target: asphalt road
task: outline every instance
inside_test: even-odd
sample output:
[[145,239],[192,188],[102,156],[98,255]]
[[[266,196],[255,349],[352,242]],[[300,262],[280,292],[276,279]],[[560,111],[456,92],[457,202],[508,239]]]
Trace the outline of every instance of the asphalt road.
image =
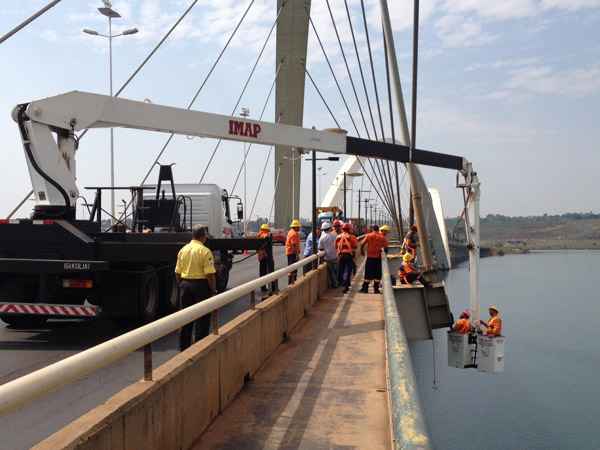
[[[143,351],[139,350],[118,362],[35,402],[13,413],[0,417],[0,450],[17,450],[29,448],[104,401],[120,390],[143,377]],[[51,322],[42,329],[30,330],[14,330],[0,321],[0,385],[67,357],[126,332],[110,321],[74,321]],[[178,352],[178,333],[173,333],[152,344],[154,368],[166,361]],[[257,258],[253,256],[235,265],[230,276],[230,287],[255,279],[258,275]],[[225,323],[248,309],[250,300],[249,295],[221,309],[219,313],[220,322]],[[282,268],[286,263],[282,246],[275,248],[275,268]],[[280,288],[287,286],[287,279],[280,279],[279,284]]]

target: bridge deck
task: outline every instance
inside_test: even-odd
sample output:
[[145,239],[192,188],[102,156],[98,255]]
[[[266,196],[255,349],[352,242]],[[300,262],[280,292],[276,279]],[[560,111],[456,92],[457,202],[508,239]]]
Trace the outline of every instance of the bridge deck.
[[383,305],[382,296],[356,293],[354,288],[348,295],[342,296],[340,290],[330,291],[314,307],[291,335],[291,339],[280,347],[239,396],[211,426],[193,449],[311,449],[348,449],[361,448],[373,450],[390,448],[387,397],[386,391]]

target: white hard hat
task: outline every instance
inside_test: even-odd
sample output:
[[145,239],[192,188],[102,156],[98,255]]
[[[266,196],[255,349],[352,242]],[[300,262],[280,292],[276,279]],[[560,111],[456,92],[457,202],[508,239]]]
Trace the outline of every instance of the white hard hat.
[[330,229],[332,225],[331,224],[330,222],[323,222],[321,226],[322,231],[323,230],[326,230]]

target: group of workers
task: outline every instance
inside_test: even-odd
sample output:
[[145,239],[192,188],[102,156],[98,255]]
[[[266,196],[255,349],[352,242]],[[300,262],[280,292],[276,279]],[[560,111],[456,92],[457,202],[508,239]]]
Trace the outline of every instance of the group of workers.
[[[344,293],[349,291],[352,276],[356,271],[355,257],[358,250],[365,256],[365,246],[367,259],[365,266],[365,274],[364,281],[361,291],[367,293],[369,285],[373,282],[375,293],[379,293],[379,288],[381,277],[381,252],[389,246],[386,235],[390,230],[389,226],[384,225],[380,228],[376,225],[372,225],[368,234],[364,236],[360,243],[351,224],[337,219],[331,223],[327,221],[322,223],[317,229],[314,237],[312,231],[307,237],[303,253],[304,258],[313,254],[313,244],[322,254],[321,260],[327,264],[328,286],[333,289],[342,286]],[[300,224],[298,220],[293,220],[288,233],[285,246],[288,264],[292,264],[299,260],[300,254],[300,241],[299,234]],[[288,283],[292,284],[296,280],[297,274],[294,270],[289,275]],[[312,264],[306,264],[304,268],[304,274],[312,269]]]
[[[502,320],[500,316],[498,308],[495,306],[491,306],[487,309],[491,318],[486,322],[482,320],[479,321],[479,326],[485,328],[485,335],[492,337],[501,336],[502,334]],[[461,314],[458,320],[453,324],[452,329],[455,332],[461,334],[469,334],[477,331],[480,329],[471,322],[471,316],[469,312],[465,310]]]
[[[387,234],[390,230],[389,226],[372,225],[369,232],[359,241],[350,223],[343,223],[336,219],[333,223],[325,222],[318,228],[315,236],[310,233],[306,240],[303,256],[310,256],[313,252],[313,242],[317,241],[317,246],[328,269],[328,283],[330,288],[343,287],[343,292],[348,293],[352,277],[356,270],[355,256],[358,250],[366,257],[364,279],[360,292],[367,293],[372,281],[374,293],[379,293],[382,274],[382,252],[387,252],[388,246]],[[179,251],[175,271],[176,279],[179,289],[180,308],[191,306],[216,294],[216,273],[212,251],[204,245],[208,237],[207,227],[196,225],[192,231],[192,240]],[[416,281],[427,284],[414,264],[417,241],[417,228],[413,226],[402,243],[403,263],[398,274],[402,284],[411,284]],[[194,328],[195,341],[208,335],[210,327],[210,315],[205,315],[194,322],[184,326],[180,334],[180,349],[183,350],[192,344]],[[288,265],[296,263],[300,258],[300,220],[292,220],[285,244],[285,249]],[[269,245],[257,251],[260,277],[274,271],[274,263],[272,247]],[[487,336],[501,336],[502,324],[497,307],[490,306],[490,318],[488,322],[480,321],[479,325],[485,327]],[[466,335],[476,329],[471,322],[469,311],[464,311],[453,326],[453,330]],[[271,239],[269,224],[262,224],[257,238]],[[288,283],[293,284],[297,278],[297,271],[291,271],[288,276]],[[273,281],[271,288],[272,293],[277,291],[277,282]],[[313,268],[311,263],[304,266],[305,273]],[[261,290],[265,295],[268,291],[267,286],[262,286]]]

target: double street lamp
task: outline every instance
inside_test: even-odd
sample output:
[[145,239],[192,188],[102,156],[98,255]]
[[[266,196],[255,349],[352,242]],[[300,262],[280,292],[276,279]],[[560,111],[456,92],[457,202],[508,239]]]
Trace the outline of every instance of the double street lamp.
[[[312,250],[313,254],[317,254],[317,240],[315,239],[316,235],[317,221],[317,161],[339,161],[340,157],[336,157],[316,158],[316,151],[312,149],[312,158],[304,160],[312,162],[312,212],[311,216],[312,222],[312,233],[313,239]],[[315,265],[316,268],[316,262]]]
[[[109,76],[110,96],[113,97],[113,79],[112,56],[112,39],[118,37],[132,35],[138,33],[139,29],[135,28],[127,29],[120,33],[112,35],[112,19],[119,18],[122,16],[113,9],[110,1],[106,0],[104,1],[105,7],[98,8],[98,11],[104,16],[108,18],[108,34],[103,34],[91,29],[83,29],[83,32],[89,35],[107,38],[109,43]],[[115,185],[114,154],[114,132],[112,126],[110,129],[110,160],[111,194],[111,213],[113,224],[116,216],[115,205],[115,195],[114,191]]]
[[346,198],[347,200],[347,177],[361,177],[363,173],[357,172],[344,172],[343,175],[343,205],[344,219],[347,220],[348,218],[347,203]]

